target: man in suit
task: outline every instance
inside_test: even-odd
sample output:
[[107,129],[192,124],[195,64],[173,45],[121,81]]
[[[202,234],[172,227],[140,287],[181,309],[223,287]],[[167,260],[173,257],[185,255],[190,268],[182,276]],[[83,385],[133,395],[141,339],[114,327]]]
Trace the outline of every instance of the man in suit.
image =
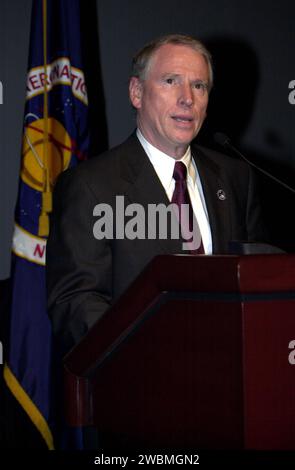
[[[144,239],[116,235],[117,228],[122,235],[122,227],[117,227],[118,218],[114,215],[113,237],[95,237],[94,225],[97,218],[93,214],[96,206],[103,204],[115,211],[118,196],[124,197],[124,206],[139,204],[146,215],[151,204],[163,204],[167,207],[173,199],[176,186],[175,163],[180,162],[185,171],[185,184],[201,238],[201,252],[207,255],[214,253],[227,253],[230,240],[261,240],[263,236],[261,229],[260,211],[252,172],[244,163],[208,149],[191,144],[198,133],[205,119],[209,95],[213,80],[211,56],[203,44],[191,37],[180,35],[170,35],[151,42],[134,57],[129,89],[130,100],[137,113],[137,129],[124,143],[100,156],[67,171],[60,177],[55,189],[53,214],[47,249],[47,271],[49,302],[49,311],[55,332],[61,343],[64,353],[69,350],[107,310],[152,259],[155,255],[184,253],[182,239],[175,239],[168,233],[167,239],[148,237],[146,229]],[[148,230],[148,220],[144,221]]]

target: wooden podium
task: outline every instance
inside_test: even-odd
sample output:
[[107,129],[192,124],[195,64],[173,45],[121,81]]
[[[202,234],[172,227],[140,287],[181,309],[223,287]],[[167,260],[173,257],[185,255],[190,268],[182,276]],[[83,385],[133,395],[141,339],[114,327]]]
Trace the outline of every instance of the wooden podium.
[[261,450],[284,449],[295,450],[295,366],[292,362],[295,334],[295,255],[205,256],[176,255],[172,256],[163,255],[154,259],[120,299],[65,358],[65,409],[67,422],[74,426],[96,426],[103,446],[116,448],[221,449],[257,449]]

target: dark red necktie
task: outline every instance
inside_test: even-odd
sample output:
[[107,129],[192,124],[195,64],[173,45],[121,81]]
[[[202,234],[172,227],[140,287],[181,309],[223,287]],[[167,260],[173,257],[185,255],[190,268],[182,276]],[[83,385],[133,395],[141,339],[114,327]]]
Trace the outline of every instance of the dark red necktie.
[[[185,163],[176,160],[173,175],[175,182],[175,187],[171,202],[177,204],[179,210],[179,214],[182,234],[190,248],[189,252],[193,254],[204,254],[204,250],[199,228],[197,221],[194,215],[191,203],[187,186],[187,169]],[[189,233],[193,233],[193,238],[188,239]],[[182,209],[184,204],[187,205],[187,210]]]

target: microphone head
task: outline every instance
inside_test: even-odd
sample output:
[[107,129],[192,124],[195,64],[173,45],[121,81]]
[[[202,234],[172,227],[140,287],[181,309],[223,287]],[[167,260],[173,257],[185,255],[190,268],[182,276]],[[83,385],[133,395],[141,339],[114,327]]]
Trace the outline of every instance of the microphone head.
[[225,134],[221,132],[217,132],[214,134],[214,138],[215,142],[224,147],[226,147],[230,145],[230,141],[229,137]]

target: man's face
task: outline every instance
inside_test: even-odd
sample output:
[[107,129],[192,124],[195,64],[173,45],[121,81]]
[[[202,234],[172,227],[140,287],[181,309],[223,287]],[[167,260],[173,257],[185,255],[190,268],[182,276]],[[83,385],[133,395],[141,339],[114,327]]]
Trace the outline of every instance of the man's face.
[[157,50],[151,60],[145,81],[141,81],[137,78],[132,76],[129,89],[131,102],[137,110],[138,125],[144,136],[150,143],[163,152],[177,159],[182,157],[191,141],[198,133],[206,116],[206,111],[208,103],[208,93],[209,73],[207,63],[202,55],[188,46],[167,44]]

